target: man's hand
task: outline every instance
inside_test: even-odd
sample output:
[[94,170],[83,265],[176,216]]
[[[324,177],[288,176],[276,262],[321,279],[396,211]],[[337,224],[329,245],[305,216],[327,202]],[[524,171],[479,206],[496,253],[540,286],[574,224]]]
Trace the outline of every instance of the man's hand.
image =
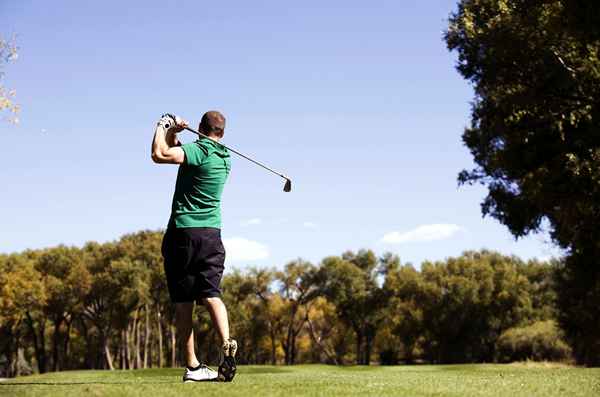
[[158,124],[162,126],[167,131],[172,131],[176,133],[180,132],[184,129],[189,125],[187,121],[178,116],[166,113],[162,116]]
[[152,145],[152,158],[154,162],[159,163],[182,164],[185,159],[185,155],[175,135],[177,133],[183,130],[188,125],[186,121],[177,116],[166,114],[162,116],[157,125]]
[[174,132],[178,133],[185,129],[189,125],[187,121],[183,119],[178,116],[175,116],[175,124],[173,128],[174,128]]

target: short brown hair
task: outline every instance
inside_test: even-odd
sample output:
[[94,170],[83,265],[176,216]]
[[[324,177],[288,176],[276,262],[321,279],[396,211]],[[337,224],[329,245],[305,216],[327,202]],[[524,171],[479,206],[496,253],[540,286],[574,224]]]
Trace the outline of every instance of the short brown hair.
[[216,111],[207,111],[202,117],[199,127],[199,131],[207,135],[218,136],[216,137],[222,138],[224,134],[225,124],[225,117],[220,112]]

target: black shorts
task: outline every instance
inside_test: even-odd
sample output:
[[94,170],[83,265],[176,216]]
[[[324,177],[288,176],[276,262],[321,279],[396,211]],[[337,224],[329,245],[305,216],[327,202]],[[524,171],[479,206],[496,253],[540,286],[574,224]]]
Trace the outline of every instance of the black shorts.
[[204,227],[196,228],[172,228],[167,229],[162,242],[162,252],[169,293],[172,302],[191,302],[210,297],[218,297],[222,294],[219,288],[224,268],[225,250],[221,238],[220,229]]

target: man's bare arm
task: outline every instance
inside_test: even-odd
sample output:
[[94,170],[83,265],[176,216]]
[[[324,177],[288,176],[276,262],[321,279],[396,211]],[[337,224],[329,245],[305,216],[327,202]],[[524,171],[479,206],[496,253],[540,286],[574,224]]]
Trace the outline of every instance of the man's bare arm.
[[179,141],[177,137],[177,133],[172,129],[170,129],[170,130],[166,132],[165,138],[166,142],[169,147],[181,146],[181,142]]
[[167,116],[163,116],[157,125],[152,144],[152,159],[155,163],[178,164],[182,164],[185,160],[185,155],[176,136],[176,133],[182,130],[188,123],[179,118],[173,119]]

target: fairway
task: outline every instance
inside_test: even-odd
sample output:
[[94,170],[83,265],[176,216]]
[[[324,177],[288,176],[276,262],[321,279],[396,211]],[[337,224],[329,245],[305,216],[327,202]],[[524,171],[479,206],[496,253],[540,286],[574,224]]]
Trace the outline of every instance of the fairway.
[[150,396],[154,395],[169,396],[183,395],[222,396],[344,396],[350,395],[445,396],[600,396],[600,368],[589,369],[543,365],[514,364],[510,365],[485,365],[407,366],[385,367],[378,366],[362,367],[339,367],[319,365],[303,365],[288,367],[276,366],[240,366],[238,376],[233,383],[181,383],[181,369],[154,369],[123,371],[70,371],[10,379],[0,383],[0,395],[72,396],[123,395]]

